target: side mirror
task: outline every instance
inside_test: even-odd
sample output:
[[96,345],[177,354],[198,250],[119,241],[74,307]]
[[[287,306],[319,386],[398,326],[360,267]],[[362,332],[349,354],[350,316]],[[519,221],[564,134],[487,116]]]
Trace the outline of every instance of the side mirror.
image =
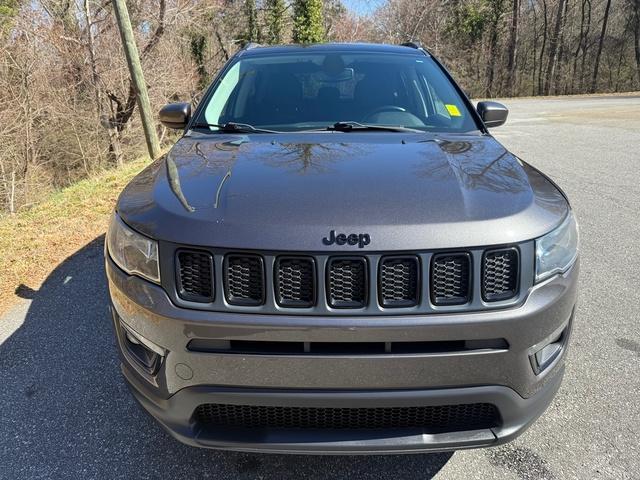
[[485,101],[477,103],[477,111],[487,128],[497,127],[503,125],[506,121],[508,115],[508,111],[507,107],[500,103],[491,101]]
[[162,107],[159,113],[159,121],[165,126],[172,129],[184,129],[189,121],[191,114],[191,105],[188,103],[171,103]]

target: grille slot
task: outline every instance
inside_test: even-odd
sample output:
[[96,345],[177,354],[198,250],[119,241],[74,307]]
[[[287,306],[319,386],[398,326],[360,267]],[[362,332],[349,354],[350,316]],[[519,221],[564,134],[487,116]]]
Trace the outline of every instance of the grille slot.
[[327,288],[328,302],[331,307],[338,308],[362,308],[366,306],[367,302],[367,263],[365,259],[360,257],[337,257],[329,260],[327,268]]
[[224,277],[227,302],[232,305],[255,306],[263,304],[265,299],[265,281],[264,266],[262,258],[257,255],[241,255],[233,254],[225,256],[225,273]]
[[482,296],[485,301],[497,301],[506,300],[514,297],[518,293],[519,265],[519,254],[517,248],[510,248],[506,249],[486,251],[483,261],[482,284]]
[[185,250],[179,250],[176,255],[177,285],[178,295],[185,300],[202,303],[208,303],[213,302],[214,298],[213,275],[213,258],[211,254],[203,251]]
[[507,341],[501,338],[491,339],[429,341],[385,342],[318,342],[247,340],[205,339],[193,339],[188,342],[187,349],[196,352],[247,355],[293,355],[298,356],[311,355],[315,356],[356,355],[424,354],[484,350],[504,350],[509,348]]
[[445,253],[433,255],[431,270],[431,298],[434,305],[444,306],[445,305],[460,305],[470,302],[470,285],[471,263],[470,255],[467,253],[457,253],[453,254]]
[[417,305],[419,301],[419,264],[418,257],[391,257],[383,258],[380,264],[379,273],[379,294],[381,306],[389,308],[394,307],[409,307]]
[[325,429],[329,430],[415,428],[430,433],[492,428],[500,425],[500,416],[496,407],[487,403],[427,406],[354,408],[294,407],[223,404],[205,404],[198,406],[195,412],[195,420],[204,425],[220,427],[290,429]]
[[315,304],[316,292],[315,264],[313,259],[305,257],[279,257],[276,264],[275,285],[276,299],[279,306],[304,308],[313,306]]

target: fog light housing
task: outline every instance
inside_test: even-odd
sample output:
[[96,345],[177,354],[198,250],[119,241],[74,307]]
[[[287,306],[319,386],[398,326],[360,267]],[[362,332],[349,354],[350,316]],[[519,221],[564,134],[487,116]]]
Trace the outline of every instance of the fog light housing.
[[569,335],[571,325],[571,321],[561,332],[555,335],[532,354],[529,356],[531,365],[536,376],[544,371],[560,356],[563,351]]
[[157,373],[164,357],[167,354],[165,350],[131,329],[120,321],[120,325],[123,335],[123,344],[129,356],[148,374],[153,375]]

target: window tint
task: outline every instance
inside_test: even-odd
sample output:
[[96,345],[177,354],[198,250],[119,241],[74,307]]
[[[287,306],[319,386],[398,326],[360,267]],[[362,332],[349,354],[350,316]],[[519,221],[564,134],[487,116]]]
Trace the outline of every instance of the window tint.
[[282,54],[240,58],[228,70],[207,99],[200,123],[223,124],[230,122],[245,123],[261,128],[291,131],[325,127],[339,121],[353,121],[368,124],[402,126],[431,131],[463,132],[477,130],[477,126],[455,88],[431,58],[424,56],[375,53],[322,53]]

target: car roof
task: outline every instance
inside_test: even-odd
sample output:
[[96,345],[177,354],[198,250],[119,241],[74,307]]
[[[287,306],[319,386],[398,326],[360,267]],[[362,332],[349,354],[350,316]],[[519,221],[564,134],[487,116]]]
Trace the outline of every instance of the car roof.
[[240,51],[239,55],[246,56],[263,55],[283,53],[299,53],[312,51],[317,52],[351,52],[384,53],[411,54],[424,56],[429,54],[426,51],[413,44],[407,45],[397,45],[366,43],[325,43],[319,44],[300,45],[298,44],[280,45],[272,45],[264,46],[256,44],[250,44]]

